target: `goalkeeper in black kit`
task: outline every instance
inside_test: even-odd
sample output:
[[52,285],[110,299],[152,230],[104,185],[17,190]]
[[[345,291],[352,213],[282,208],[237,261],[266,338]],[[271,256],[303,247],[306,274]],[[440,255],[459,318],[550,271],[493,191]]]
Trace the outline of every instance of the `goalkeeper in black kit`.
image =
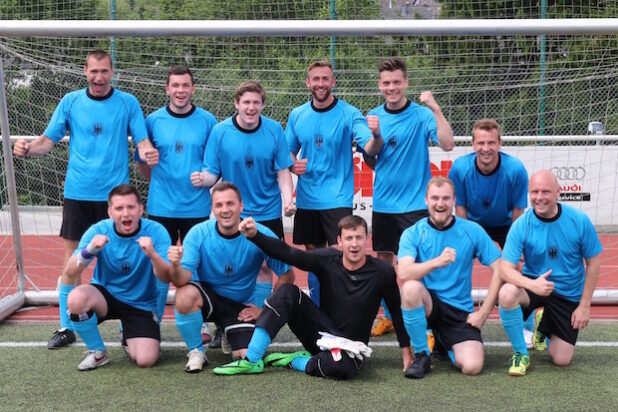
[[[371,356],[371,349],[367,346],[373,321],[377,314],[382,298],[393,315],[393,321],[403,359],[403,371],[412,361],[409,338],[405,330],[402,318],[400,296],[394,269],[378,259],[365,255],[367,239],[367,223],[363,218],[356,216],[345,216],[338,224],[338,244],[342,250],[327,248],[308,252],[292,248],[279,239],[270,238],[257,231],[253,218],[244,219],[239,226],[241,233],[270,256],[306,271],[314,272],[321,283],[320,308],[296,286],[291,284],[283,285],[267,299],[259,317],[245,357],[214,369],[215,374],[228,375],[262,373],[265,365],[291,368],[313,376],[340,379],[351,379],[358,373],[365,358]],[[279,331],[286,323],[303,345],[305,350],[292,353],[272,353],[264,357],[266,350]]]

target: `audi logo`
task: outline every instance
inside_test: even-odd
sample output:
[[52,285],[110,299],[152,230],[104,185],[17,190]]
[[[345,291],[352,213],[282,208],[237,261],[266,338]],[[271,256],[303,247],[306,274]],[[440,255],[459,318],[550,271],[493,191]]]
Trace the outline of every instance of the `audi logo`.
[[586,169],[582,166],[577,167],[552,167],[550,170],[556,177],[559,180],[583,180],[586,176]]

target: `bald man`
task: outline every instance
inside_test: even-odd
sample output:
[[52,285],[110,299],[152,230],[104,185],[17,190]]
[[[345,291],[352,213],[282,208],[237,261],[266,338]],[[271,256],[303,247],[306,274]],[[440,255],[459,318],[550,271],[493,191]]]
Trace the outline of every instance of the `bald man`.
[[[509,371],[510,376],[523,376],[531,364],[523,335],[523,319],[537,307],[545,307],[538,329],[550,340],[548,351],[552,362],[559,366],[569,365],[573,357],[578,332],[589,324],[591,299],[599,276],[600,254],[603,250],[594,226],[586,214],[570,206],[558,202],[560,188],[555,176],[547,170],[540,170],[532,175],[529,182],[529,194],[532,207],[513,223],[507,237],[501,264],[501,276],[505,283],[499,291],[499,307],[502,324],[512,344],[514,352]],[[524,258],[523,274],[515,268],[522,254]]]

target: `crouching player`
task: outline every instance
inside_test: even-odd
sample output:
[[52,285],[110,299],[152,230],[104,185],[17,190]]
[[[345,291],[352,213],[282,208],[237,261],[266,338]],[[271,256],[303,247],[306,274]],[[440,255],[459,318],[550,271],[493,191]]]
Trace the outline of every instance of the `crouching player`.
[[111,190],[108,199],[108,213],[110,218],[94,224],[84,233],[74,254],[68,261],[64,271],[78,277],[93,258],[97,258],[94,274],[89,285],[80,285],[68,295],[68,314],[75,330],[80,336],[88,348],[87,357],[77,366],[80,371],[91,370],[110,362],[97,324],[108,319],[121,319],[129,353],[139,367],[153,366],[159,356],[160,333],[156,311],[157,292],[156,277],[168,283],[168,264],[165,257],[170,244],[170,238],[163,226],[156,222],[142,218],[143,206],[139,193],[132,185],[122,184]]
[[[240,191],[233,183],[223,181],[215,185],[212,190],[212,210],[215,218],[193,226],[185,237],[184,245],[171,246],[168,252],[170,266],[170,279],[177,288],[175,302],[175,314],[177,327],[189,350],[185,371],[189,373],[201,372],[207,360],[201,336],[201,326],[204,321],[212,321],[221,326],[230,344],[233,358],[243,358],[261,309],[252,304],[258,275],[264,261],[279,277],[274,287],[275,291],[285,283],[294,283],[294,274],[290,266],[271,258],[239,233],[240,218],[243,208]],[[259,229],[274,237],[274,233],[261,224]]]
[[[428,326],[433,329],[435,337],[448,351],[449,358],[464,375],[476,375],[482,370],[484,358],[481,329],[496,303],[501,280],[498,272],[500,253],[497,247],[481,226],[476,223],[453,216],[455,199],[453,183],[447,178],[435,177],[428,182],[426,195],[429,217],[422,219],[403,233],[400,241],[398,275],[404,282],[401,288],[403,319],[415,351],[414,362],[404,371],[407,378],[421,378],[432,369],[427,345],[426,330]],[[472,269],[475,257],[494,271],[487,298],[479,310],[475,312],[471,295],[472,283]]]
[[[401,316],[399,293],[394,269],[386,263],[365,254],[367,243],[367,223],[361,217],[349,215],[341,219],[338,225],[338,244],[342,250],[324,248],[306,252],[288,246],[285,242],[264,235],[252,218],[244,219],[240,226],[241,232],[267,254],[304,270],[314,272],[321,285],[319,307],[295,285],[284,285],[268,298],[258,319],[245,358],[214,369],[214,374],[229,375],[263,372],[264,365],[289,367],[313,376],[341,379],[352,379],[359,371],[364,358],[370,356],[371,350],[367,346],[373,321],[383,297],[391,312],[403,358],[404,370],[412,360],[407,336]],[[293,353],[273,353],[262,359],[271,341],[286,323],[307,350]]]

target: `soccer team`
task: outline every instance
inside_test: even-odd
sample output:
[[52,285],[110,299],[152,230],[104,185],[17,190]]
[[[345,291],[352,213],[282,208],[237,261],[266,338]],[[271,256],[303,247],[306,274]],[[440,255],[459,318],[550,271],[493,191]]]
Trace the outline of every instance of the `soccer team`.
[[[212,114],[192,103],[195,86],[191,70],[177,65],[168,71],[166,90],[170,103],[144,119],[137,98],[112,87],[112,60],[105,51],[89,52],[84,69],[88,87],[65,95],[56,108],[44,134],[32,142],[16,140],[14,156],[43,156],[69,131],[70,141],[61,233],[65,262],[59,285],[60,326],[48,343],[49,349],[68,346],[78,333],[89,351],[77,369],[91,370],[110,362],[97,325],[107,319],[121,319],[123,345],[139,367],[153,366],[160,356],[160,323],[170,283],[176,287],[175,323],[189,350],[185,372],[200,372],[208,362],[201,332],[204,321],[213,321],[229,343],[233,361],[212,370],[219,375],[262,373],[265,366],[286,367],[311,375],[341,379],[354,378],[370,353],[369,338],[392,328],[396,331],[406,378],[421,378],[431,370],[432,358],[447,358],[465,375],[479,374],[484,362],[481,328],[498,302],[501,321],[514,350],[508,374],[523,377],[531,363],[524,335],[524,319],[535,318],[534,348],[547,350],[554,365],[570,364],[578,332],[589,324],[592,295],[598,279],[602,245],[588,216],[558,200],[560,188],[554,174],[541,169],[529,178],[521,161],[501,151],[500,125],[492,119],[477,120],[472,129],[472,153],[455,160],[448,178],[430,176],[429,140],[447,152],[454,148],[453,131],[432,94],[425,90],[418,105],[407,98],[408,78],[404,60],[387,58],[378,65],[378,85],[386,102],[365,115],[331,93],[336,81],[329,61],[314,61],[307,70],[306,85],[313,98],[291,111],[285,130],[275,121],[261,114],[267,93],[257,81],[243,81],[234,94],[235,115],[218,123]],[[365,254],[369,235],[365,220],[353,214],[353,145],[375,171],[372,239],[377,258]],[[136,145],[136,165],[150,183],[146,219],[139,192],[128,183],[128,134]],[[471,295],[474,258],[493,270],[487,298],[476,312]],[[305,349],[294,353],[266,353],[269,344],[286,323]],[[307,250],[289,247],[283,240],[282,214],[294,217],[293,241]],[[293,266],[309,272],[309,297],[296,286]],[[90,284],[80,284],[81,272],[96,257],[96,264]],[[387,317],[371,328],[382,303]],[[291,172],[298,176],[295,205]]]

